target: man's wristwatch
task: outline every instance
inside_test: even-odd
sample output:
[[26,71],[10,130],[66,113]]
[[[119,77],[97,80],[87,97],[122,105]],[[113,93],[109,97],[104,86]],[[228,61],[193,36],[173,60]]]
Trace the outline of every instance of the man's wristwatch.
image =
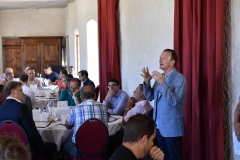
[[129,108],[125,108],[125,111],[129,111],[130,109]]
[[78,97],[74,97],[74,99],[78,99]]

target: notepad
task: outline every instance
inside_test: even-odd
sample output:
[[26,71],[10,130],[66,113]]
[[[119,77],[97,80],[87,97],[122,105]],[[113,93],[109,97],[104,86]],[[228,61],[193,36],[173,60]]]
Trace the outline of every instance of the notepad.
[[44,128],[48,127],[51,123],[52,122],[44,121],[35,121],[35,126],[38,128]]

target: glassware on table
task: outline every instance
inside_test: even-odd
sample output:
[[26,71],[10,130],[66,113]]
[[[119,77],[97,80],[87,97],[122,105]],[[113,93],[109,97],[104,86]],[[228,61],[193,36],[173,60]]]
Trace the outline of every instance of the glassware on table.
[[58,118],[56,115],[55,109],[55,105],[54,101],[50,101],[50,99],[47,106],[48,106],[48,112],[49,118],[48,116],[48,121],[53,121],[53,122],[59,119]]

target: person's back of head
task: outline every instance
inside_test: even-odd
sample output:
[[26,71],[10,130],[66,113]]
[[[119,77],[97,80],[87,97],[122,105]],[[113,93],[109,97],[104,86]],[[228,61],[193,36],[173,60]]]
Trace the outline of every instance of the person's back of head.
[[90,85],[91,86],[86,86],[81,88],[80,93],[80,95],[83,101],[86,100],[91,99],[95,99],[95,88],[94,87]]
[[30,152],[26,146],[18,139],[16,137],[12,137],[7,135],[0,135],[0,160],[31,160],[31,156]]
[[19,78],[21,80],[19,81],[26,82],[28,81],[28,75],[29,74],[24,73],[20,74]]
[[155,123],[152,118],[147,115],[138,114],[131,117],[126,124],[124,131],[123,142],[132,143],[136,142],[140,139],[145,135],[147,135],[147,138],[150,138],[154,133],[156,128],[155,127]]
[[73,77],[73,75],[71,74],[67,74],[64,76],[65,82],[66,80],[69,84],[70,81]]
[[4,88],[4,95],[6,98],[11,95],[12,90],[15,90],[18,86],[22,86],[22,83],[21,82],[13,81],[9,81],[5,87]]

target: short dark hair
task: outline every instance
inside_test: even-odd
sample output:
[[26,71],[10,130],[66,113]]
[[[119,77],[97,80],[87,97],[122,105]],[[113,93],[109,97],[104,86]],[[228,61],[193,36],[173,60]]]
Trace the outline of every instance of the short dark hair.
[[79,87],[80,87],[81,83],[81,81],[77,78],[73,78],[69,81],[72,82],[77,82]]
[[171,54],[171,60],[174,60],[175,61],[174,66],[175,68],[178,60],[178,57],[175,51],[171,49],[165,49],[164,51],[172,53]]
[[95,90],[93,86],[91,85],[89,86],[85,86],[81,88],[80,93],[81,97],[84,99],[89,99],[93,97],[95,97]]
[[30,67],[29,66],[28,70],[34,70],[34,68]]
[[109,78],[108,84],[110,82],[114,82],[118,85],[119,85],[119,81],[117,79],[113,78],[111,78],[110,80]]
[[68,68],[63,66],[59,69],[62,70],[66,70]]
[[24,82],[28,81],[28,75],[26,73],[22,73],[22,75],[21,73],[19,77],[20,81]]
[[145,135],[147,135],[148,140],[154,133],[156,129],[155,127],[155,123],[151,117],[147,115],[138,114],[129,118],[128,122],[126,124],[124,131],[123,142],[136,142]]
[[75,68],[73,66],[69,66],[68,68]]
[[22,86],[22,83],[21,82],[13,81],[9,81],[6,85],[4,89],[4,96],[7,97],[10,95],[11,95],[11,92],[14,88],[15,90],[18,86]]
[[73,75],[71,74],[66,74],[64,77],[64,78],[67,82],[71,82],[70,81],[73,77]]
[[47,66],[49,65],[46,66],[45,65],[43,69],[45,70],[46,69],[51,69],[51,66]]
[[82,70],[77,73],[81,74],[83,77],[85,75],[86,78],[88,78],[88,72],[86,70]]
[[61,69],[59,70],[63,73],[61,74],[67,75],[68,74],[67,70],[63,69]]

